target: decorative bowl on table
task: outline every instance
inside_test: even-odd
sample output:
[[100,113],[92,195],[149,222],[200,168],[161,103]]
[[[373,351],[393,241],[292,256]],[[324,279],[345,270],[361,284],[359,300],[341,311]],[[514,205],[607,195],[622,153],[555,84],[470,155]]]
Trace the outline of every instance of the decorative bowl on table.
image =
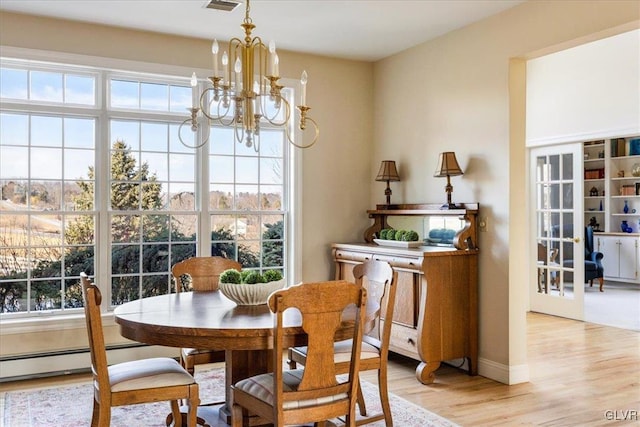
[[257,305],[266,304],[270,294],[285,287],[285,279],[263,283],[248,284],[244,283],[237,284],[235,283],[219,283],[219,289],[223,295],[234,302],[239,305]]

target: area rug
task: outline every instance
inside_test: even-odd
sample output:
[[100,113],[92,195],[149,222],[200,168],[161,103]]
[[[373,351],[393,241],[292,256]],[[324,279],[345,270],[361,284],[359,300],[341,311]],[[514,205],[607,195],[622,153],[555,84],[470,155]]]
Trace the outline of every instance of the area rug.
[[[85,427],[90,425],[92,409],[92,388],[89,381],[75,385],[0,393],[0,425],[7,427]],[[169,405],[166,401],[156,403],[135,405],[112,408],[111,427],[164,427],[166,417],[169,411]],[[390,403],[392,410],[394,425],[402,427],[457,427],[454,423],[395,395],[390,394]],[[200,386],[200,397],[202,402],[212,402],[224,400],[224,368],[214,368],[196,373],[196,378]],[[377,386],[367,382],[362,383],[368,413],[380,413],[380,407],[377,395]],[[206,416],[207,421],[211,427],[226,426],[219,419]],[[376,427],[384,426],[384,421],[368,425]],[[332,420],[336,426],[344,425],[338,420]]]

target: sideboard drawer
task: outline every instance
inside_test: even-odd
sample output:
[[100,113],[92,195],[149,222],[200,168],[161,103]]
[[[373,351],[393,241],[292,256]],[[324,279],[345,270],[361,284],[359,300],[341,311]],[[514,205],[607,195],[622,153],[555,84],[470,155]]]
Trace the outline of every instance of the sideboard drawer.
[[354,261],[359,263],[363,262],[372,258],[372,253],[349,251],[350,250],[337,249],[335,252],[335,257],[336,261]]
[[422,258],[404,257],[387,256],[387,255],[374,254],[373,257],[376,260],[388,262],[391,266],[395,268],[408,269],[420,272],[422,265]]
[[411,357],[418,357],[417,341],[418,331],[414,328],[396,324],[394,323],[391,329],[390,350]]

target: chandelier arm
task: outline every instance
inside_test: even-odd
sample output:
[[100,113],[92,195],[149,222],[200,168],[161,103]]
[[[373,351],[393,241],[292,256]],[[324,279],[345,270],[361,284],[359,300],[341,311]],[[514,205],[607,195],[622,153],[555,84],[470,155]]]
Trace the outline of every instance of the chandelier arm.
[[205,112],[204,103],[204,102],[207,92],[211,91],[215,94],[216,93],[214,88],[207,88],[201,92],[199,99],[199,103],[198,105],[203,113]]
[[[204,108],[205,104],[204,102],[205,96],[205,94],[209,91],[214,91],[214,89],[212,88],[208,88],[203,91],[203,92],[200,97],[200,107],[202,112],[204,116],[211,120],[218,121],[220,121],[221,117],[222,116],[214,116],[210,115],[207,111],[210,111],[210,108],[211,104],[216,100],[212,97],[207,106],[208,108]],[[218,101],[218,105],[219,105],[221,101]],[[218,114],[219,112],[219,107],[218,109]]]
[[[224,117],[226,117],[231,108],[231,102],[224,107],[224,99],[220,99],[222,100],[217,101],[217,116],[212,116],[207,113],[203,109],[203,114],[208,118],[213,121],[219,123],[224,126],[229,126],[234,123],[235,117],[233,117],[227,122],[224,121]],[[221,105],[225,109],[224,114],[221,114],[220,109]],[[214,101],[214,99],[209,103],[209,108]]]
[[[291,109],[290,104],[283,96],[277,95],[280,100],[280,106],[274,113],[273,117],[269,117],[266,115],[262,115],[271,125],[279,127],[285,125],[290,120],[291,114]],[[282,105],[285,105],[285,117],[282,122],[275,121],[275,118],[282,108]],[[267,110],[263,108],[263,112]]]
[[[219,119],[219,122],[226,126],[230,126],[235,120],[235,116],[232,115],[231,119],[227,122],[224,121],[224,117],[227,117],[229,113],[232,109],[232,104],[231,99],[235,103],[234,97],[227,95],[226,99],[218,102],[217,111]],[[220,112],[221,105],[224,110],[224,114]]]
[[259,134],[254,134],[253,139],[253,147],[255,152],[258,153],[259,153],[260,147],[260,138]]
[[267,54],[268,50],[267,46],[263,42],[260,36],[256,36],[251,40],[251,45],[255,50],[257,47],[258,64],[257,75],[257,79],[258,85],[257,94],[261,95],[265,93],[266,87],[263,80],[266,73]]
[[[191,118],[185,120],[180,124],[178,132],[178,137],[181,144],[188,148],[193,149],[198,149],[204,146],[209,141],[210,135],[210,129],[209,129],[207,137],[202,143],[191,146],[184,141],[181,134],[183,128],[185,124],[189,123],[193,129],[194,126]],[[200,126],[196,125],[196,130],[202,126]]]
[[[312,142],[306,145],[302,144],[297,144],[292,140],[290,132],[289,127],[286,127],[286,136],[289,143],[298,148],[303,149],[312,147],[317,141],[319,137],[319,128],[316,122],[310,117],[306,117],[305,120],[312,123],[315,130],[314,138]],[[306,130],[306,126],[302,131]]]
[[[244,139],[245,133],[244,127],[240,126],[238,126],[238,122],[234,122],[234,142],[241,143],[242,143],[243,139]],[[238,128],[240,128],[241,133],[239,135],[238,132]]]

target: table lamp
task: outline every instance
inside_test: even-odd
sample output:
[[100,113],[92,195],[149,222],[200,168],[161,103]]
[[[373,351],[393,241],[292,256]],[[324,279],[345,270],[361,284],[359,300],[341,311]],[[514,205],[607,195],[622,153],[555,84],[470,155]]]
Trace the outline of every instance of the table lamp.
[[440,208],[443,209],[455,209],[459,208],[451,202],[451,195],[453,188],[450,182],[450,177],[455,176],[464,175],[458,163],[454,152],[444,152],[439,155],[438,165],[433,177],[446,177],[447,179],[445,190],[447,194],[447,203]]
[[386,205],[390,205],[390,197],[392,193],[389,184],[390,181],[401,181],[396,168],[395,161],[387,160],[382,161],[382,162],[375,181],[386,181],[387,185],[385,192],[386,200]]

